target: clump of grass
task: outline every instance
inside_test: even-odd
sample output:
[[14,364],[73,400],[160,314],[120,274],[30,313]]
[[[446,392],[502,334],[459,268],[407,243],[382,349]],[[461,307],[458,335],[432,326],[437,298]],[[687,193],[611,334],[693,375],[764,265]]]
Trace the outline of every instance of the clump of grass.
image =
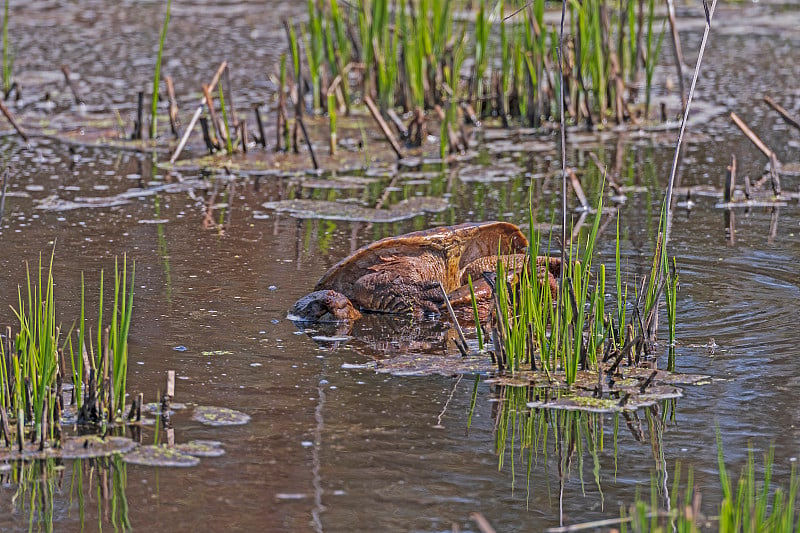
[[[532,0],[506,17],[506,2],[478,2],[469,32],[465,24],[454,28],[452,0],[360,0],[347,7],[347,16],[336,1],[308,0],[309,29],[306,40],[309,50],[307,60],[316,109],[320,104],[318,95],[328,90],[318,84],[341,77],[343,93],[369,95],[385,110],[399,104],[405,111],[430,110],[454,100],[469,104],[479,118],[500,117],[503,127],[510,125],[509,118],[516,118],[534,126],[559,117],[558,96],[561,83],[558,76],[558,35],[555,27],[544,23],[545,0]],[[647,108],[663,33],[656,35],[654,2],[626,2],[623,7],[607,0],[586,0],[569,4],[569,47],[564,62],[568,121],[577,124],[585,121],[589,128],[613,118],[618,122],[633,120],[642,115],[638,108],[638,81],[645,72]],[[364,65],[361,77],[344,76],[346,64]],[[457,55],[472,56],[472,71],[462,73]],[[456,118],[445,114],[444,120],[455,122]]]
[[53,272],[54,255],[51,254],[50,263],[46,270],[41,258],[36,273],[32,276],[28,267],[25,287],[19,286],[17,307],[13,309],[18,322],[17,333],[12,336],[12,328],[7,328],[5,338],[0,344],[0,415],[4,427],[16,426],[16,439],[21,449],[26,433],[31,432],[31,440],[41,446],[58,444],[60,437],[60,421],[63,408],[62,386],[65,378],[64,349],[69,351],[73,388],[73,402],[77,406],[79,422],[104,424],[121,420],[125,403],[127,380],[128,335],[133,309],[133,268],[129,274],[126,260],[120,265],[115,263],[115,281],[110,322],[104,328],[103,315],[103,283],[101,275],[96,344],[87,330],[83,281],[81,288],[81,311],[74,343],[72,330],[64,344],[60,345],[61,329],[56,317]]
[[[54,296],[53,265],[53,254],[43,283],[43,264],[40,256],[36,279],[31,282],[30,268],[26,265],[27,279],[25,294],[22,287],[18,287],[18,307],[13,311],[19,323],[19,331],[16,335],[13,345],[9,347],[10,364],[6,364],[3,374],[3,387],[8,393],[7,406],[11,412],[17,414],[17,423],[26,426],[33,425],[35,441],[43,443],[52,437],[52,432],[57,395],[55,390],[56,376],[59,371],[58,342],[61,328],[57,325]],[[50,428],[51,434],[45,435],[42,428]]]
[[71,337],[68,343],[71,363],[74,392],[73,399],[79,414],[79,421],[86,423],[112,423],[122,419],[127,389],[128,334],[132,315],[135,264],[128,279],[127,257],[124,257],[121,267],[115,260],[113,300],[110,322],[104,326],[104,273],[100,272],[99,298],[97,320],[96,341],[92,340],[86,326],[85,289],[82,277],[81,292],[81,310],[77,335],[77,350],[73,346]]
[[773,487],[772,474],[774,463],[774,453],[772,448],[765,454],[761,478],[757,480],[754,455],[751,450],[734,488],[725,465],[721,442],[718,435],[718,468],[723,497],[716,510],[718,514],[711,516],[702,516],[700,507],[702,499],[700,493],[694,485],[693,470],[689,469],[685,487],[681,491],[681,465],[677,462],[670,499],[678,505],[673,509],[659,511],[656,493],[656,483],[651,479],[651,493],[648,502],[638,496],[628,510],[623,509],[619,525],[623,533],[629,530],[636,533],[671,531],[694,533],[714,526],[719,533],[753,532],[780,533],[796,531],[800,528],[800,514],[797,507],[798,497],[800,493],[800,478],[792,465],[788,489],[783,487]]

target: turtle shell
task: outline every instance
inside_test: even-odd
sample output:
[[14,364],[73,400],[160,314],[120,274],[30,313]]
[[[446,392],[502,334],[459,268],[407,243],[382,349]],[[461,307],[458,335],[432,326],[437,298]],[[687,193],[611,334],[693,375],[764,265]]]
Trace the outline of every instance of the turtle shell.
[[462,275],[466,267],[478,258],[526,252],[528,243],[526,238],[515,224],[504,222],[485,222],[481,223],[466,223],[454,226],[434,228],[382,239],[359,249],[329,269],[318,282],[315,290],[332,289],[352,298],[354,283],[365,275],[384,269],[392,268],[392,258],[402,257],[404,265],[414,268],[413,282],[420,281],[420,277],[429,282],[441,281],[448,293],[462,286]]

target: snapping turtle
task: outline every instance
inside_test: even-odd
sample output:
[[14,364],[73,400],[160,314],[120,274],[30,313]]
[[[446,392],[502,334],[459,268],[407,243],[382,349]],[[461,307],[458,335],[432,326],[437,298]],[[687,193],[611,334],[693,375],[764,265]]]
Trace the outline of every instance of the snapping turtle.
[[[438,283],[443,286],[455,305],[469,305],[470,301],[467,285],[468,276],[472,277],[477,296],[485,298],[492,293],[480,274],[486,271],[495,271],[499,255],[509,272],[519,272],[525,265],[528,241],[517,226],[506,222],[485,222],[435,228],[383,239],[361,248],[329,269],[318,282],[315,291],[297,301],[290,311],[290,317],[295,320],[320,322],[331,321],[352,321],[361,316],[359,311],[404,314],[438,313],[445,302]],[[537,274],[541,282],[547,281],[553,291],[560,268],[560,262],[557,258],[537,257]]]

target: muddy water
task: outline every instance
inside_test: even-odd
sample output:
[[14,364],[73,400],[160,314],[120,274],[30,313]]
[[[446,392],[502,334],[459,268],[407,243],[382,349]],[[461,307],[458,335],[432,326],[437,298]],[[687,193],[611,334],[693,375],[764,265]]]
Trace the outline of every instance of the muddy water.
[[[132,528],[155,525],[176,530],[325,531],[449,531],[453,523],[474,531],[469,513],[482,512],[499,531],[536,531],[548,526],[614,516],[650,483],[651,471],[665,467],[670,479],[677,462],[692,466],[708,514],[719,498],[714,429],[718,426],[729,463],[736,472],[751,446],[758,454],[775,445],[776,481],[786,483],[790,465],[799,455],[798,372],[795,318],[800,294],[800,211],[795,200],[776,212],[759,208],[735,213],[735,239],[732,243],[716,199],[693,194],[694,208],[676,211],[671,252],[677,255],[680,277],[678,369],[712,375],[712,384],[687,389],[676,405],[637,413],[629,424],[620,419],[616,448],[613,443],[614,418],[603,417],[608,439],[598,455],[599,485],[586,451],[561,486],[552,446],[539,455],[529,474],[510,443],[499,470],[495,441],[496,389],[479,384],[474,417],[467,432],[473,378],[394,376],[353,367],[399,350],[440,354],[442,341],[431,324],[418,327],[431,341],[426,347],[402,339],[417,326],[369,320],[358,327],[355,339],[345,343],[318,342],[285,319],[286,310],[330,266],[358,246],[385,235],[467,220],[526,220],[528,178],[483,183],[458,179],[457,171],[410,182],[395,195],[449,193],[452,207],[444,212],[389,225],[298,220],[262,208],[262,202],[286,198],[293,186],[285,178],[206,178],[206,184],[189,192],[157,193],[111,208],[52,211],[35,209],[39,201],[53,194],[65,198],[108,196],[170,180],[146,156],[38,141],[25,148],[15,138],[4,138],[0,150],[10,162],[11,179],[1,233],[0,283],[7,305],[16,302],[16,285],[24,281],[24,263],[56,249],[57,302],[65,324],[77,316],[81,272],[85,272],[91,301],[101,269],[112,270],[114,257],[126,253],[136,261],[136,302],[131,341],[129,389],[155,401],[168,369],[177,370],[177,401],[236,408],[252,415],[251,424],[222,429],[203,426],[176,412],[176,442],[203,439],[221,440],[227,453],[188,470],[127,465],[125,493]],[[727,110],[736,110],[786,162],[800,159],[800,134],[787,128],[759,100],[765,90],[797,114],[800,107],[796,85],[800,11],[790,4],[720,7],[698,96],[721,110],[688,145],[681,186],[722,186],[730,154],[736,153],[741,175],[761,176],[764,158],[729,124]],[[61,103],[69,100],[56,74],[61,63],[70,65],[91,105],[131,109],[135,93],[149,78],[162,9],[153,3],[125,2],[112,12],[103,2],[72,4],[36,2],[12,10],[11,41],[17,44],[15,72],[32,80],[29,99],[50,90]],[[235,58],[234,81],[241,102],[254,103],[271,95],[263,73],[272,69],[284,41],[276,14],[299,16],[303,8],[290,3],[180,4],[175,4],[167,50],[179,96],[193,93],[219,60]],[[620,210],[624,254],[631,278],[645,272],[674,136],[650,139],[629,135],[571,152],[570,159],[590,169],[587,149],[595,151],[635,189]],[[76,472],[69,463],[51,486],[54,530],[99,529],[121,523],[95,487],[85,490],[82,510],[75,493]],[[507,158],[535,175],[538,221],[549,222],[557,184],[547,179],[554,155]],[[6,479],[0,490],[2,531],[28,529],[28,509],[12,498],[17,486]],[[613,266],[613,223],[604,234],[599,258]],[[684,34],[684,50],[695,50],[700,34],[695,24]],[[797,191],[797,178],[785,177],[784,190]],[[154,428],[144,427],[143,441],[153,442]],[[11,311],[3,305],[2,324],[11,323]],[[669,409],[666,425],[652,422]],[[587,179],[587,193],[596,195],[597,185]],[[737,25],[749,17],[757,22],[752,28]]]

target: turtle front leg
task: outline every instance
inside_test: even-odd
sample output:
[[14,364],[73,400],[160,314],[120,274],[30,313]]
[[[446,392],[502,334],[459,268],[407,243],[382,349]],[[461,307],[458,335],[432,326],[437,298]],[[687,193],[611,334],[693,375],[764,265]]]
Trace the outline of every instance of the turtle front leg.
[[439,314],[439,306],[444,301],[437,281],[419,281],[405,271],[400,272],[380,270],[376,272],[363,276],[353,285],[353,300],[363,310],[381,313],[396,314],[408,314],[419,316],[426,314]]

